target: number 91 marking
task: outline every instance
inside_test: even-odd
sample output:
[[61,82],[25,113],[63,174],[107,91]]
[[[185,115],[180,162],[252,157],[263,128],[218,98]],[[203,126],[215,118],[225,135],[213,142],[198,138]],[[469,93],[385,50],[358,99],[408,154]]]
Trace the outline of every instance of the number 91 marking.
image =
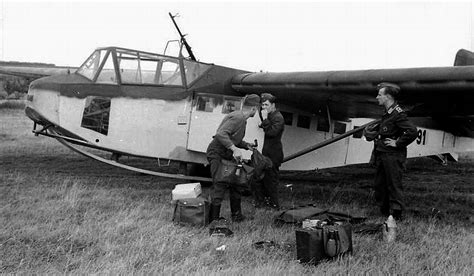
[[418,145],[425,145],[426,143],[426,135],[427,131],[425,130],[423,130],[419,129],[417,133],[418,133],[417,137],[416,142]]

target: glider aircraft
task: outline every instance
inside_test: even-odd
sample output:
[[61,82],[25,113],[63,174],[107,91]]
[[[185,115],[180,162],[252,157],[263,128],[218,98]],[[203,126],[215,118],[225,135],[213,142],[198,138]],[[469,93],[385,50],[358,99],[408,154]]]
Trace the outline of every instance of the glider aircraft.
[[[251,72],[198,61],[170,13],[172,20],[181,36],[179,56],[173,56],[117,47],[97,48],[75,72],[39,78],[31,83],[27,97],[26,115],[34,122],[33,133],[52,137],[79,153],[114,166],[149,174],[189,180],[208,181],[210,178],[190,175],[190,167],[207,165],[205,151],[223,117],[230,112],[240,109],[245,95],[251,93],[260,94],[266,92],[274,94],[278,100],[278,106],[285,118],[285,131],[282,139],[285,157],[281,170],[311,170],[369,162],[373,143],[366,141],[361,134],[363,127],[373,122],[385,112],[376,102],[376,85],[381,82],[397,83],[401,88],[400,102],[418,128],[418,139],[408,147],[408,157],[437,156],[446,161],[448,157],[457,161],[459,152],[474,151],[474,53],[464,50],[457,52],[454,66],[445,67],[336,71],[272,73],[268,72]],[[120,162],[124,155],[179,163],[183,169],[180,174],[164,173],[130,166]],[[256,116],[248,120],[245,141],[257,141],[262,149],[264,132],[259,128],[260,118]],[[111,158],[101,157],[86,147],[111,153]],[[184,47],[189,57],[183,55]]]

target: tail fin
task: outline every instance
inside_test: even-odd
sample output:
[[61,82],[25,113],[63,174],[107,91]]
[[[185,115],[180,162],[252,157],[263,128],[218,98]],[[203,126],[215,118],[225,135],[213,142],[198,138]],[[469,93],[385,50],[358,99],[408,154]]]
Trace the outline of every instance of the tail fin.
[[470,51],[464,49],[460,49],[456,54],[455,60],[454,62],[454,66],[465,66],[474,65],[474,53]]

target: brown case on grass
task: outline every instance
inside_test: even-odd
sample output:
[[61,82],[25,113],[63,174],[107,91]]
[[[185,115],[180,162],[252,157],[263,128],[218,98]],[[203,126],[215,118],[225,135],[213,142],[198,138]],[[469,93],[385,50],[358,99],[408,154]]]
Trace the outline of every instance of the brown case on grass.
[[174,222],[180,225],[197,226],[203,227],[209,224],[209,208],[210,204],[206,199],[199,197],[198,198],[194,198],[180,199],[176,200],[175,205],[173,217],[173,222]]

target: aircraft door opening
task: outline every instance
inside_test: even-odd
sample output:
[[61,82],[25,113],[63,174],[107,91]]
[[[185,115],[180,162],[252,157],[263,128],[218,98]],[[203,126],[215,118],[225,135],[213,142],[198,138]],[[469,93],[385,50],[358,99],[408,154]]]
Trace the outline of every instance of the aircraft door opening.
[[[195,95],[191,112],[191,116],[188,136],[187,149],[190,150],[205,153],[208,146],[216,132],[217,129],[223,118],[228,114],[236,110],[241,110],[242,98],[239,97],[200,93]],[[257,115],[252,118],[248,119],[246,132],[245,141],[251,142],[257,138],[260,149],[263,144],[263,131],[258,126],[261,122]]]

